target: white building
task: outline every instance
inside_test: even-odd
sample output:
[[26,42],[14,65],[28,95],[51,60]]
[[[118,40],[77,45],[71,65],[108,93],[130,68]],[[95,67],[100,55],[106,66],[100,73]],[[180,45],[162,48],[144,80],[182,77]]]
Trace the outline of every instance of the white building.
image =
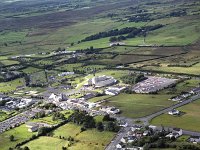
[[57,95],[53,93],[49,96],[48,100],[49,98],[50,101],[57,102],[64,101],[68,100],[67,96],[65,94],[61,94]]
[[179,115],[180,113],[180,111],[178,110],[173,109],[173,110],[168,112],[169,115]]
[[34,103],[32,99],[30,99],[22,98],[19,104],[17,104],[18,109],[19,108],[23,108],[29,106]]
[[109,114],[116,114],[120,112],[120,109],[118,109],[114,107],[103,107],[99,110],[105,112]]
[[74,72],[63,72],[59,74],[58,75],[58,76],[63,77],[63,76],[74,75]]
[[114,90],[112,90],[106,89],[105,92],[106,95],[110,95],[114,96],[119,94],[120,93]]
[[100,76],[94,77],[88,81],[88,85],[92,85],[96,87],[97,88],[108,86],[112,85],[117,83],[117,80],[110,76],[108,76],[102,75],[104,76]]

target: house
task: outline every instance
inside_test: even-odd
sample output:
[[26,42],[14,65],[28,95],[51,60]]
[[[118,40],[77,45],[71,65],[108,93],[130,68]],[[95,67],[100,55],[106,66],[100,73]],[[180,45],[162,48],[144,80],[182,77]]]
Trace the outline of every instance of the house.
[[191,136],[188,141],[192,143],[196,143],[194,144],[200,143],[200,137],[198,136]]
[[143,136],[148,136],[149,135],[149,131],[147,130],[143,132]]
[[70,75],[74,75],[74,72],[63,72],[57,75],[61,77],[62,77]]
[[158,130],[157,129],[157,126],[152,125],[148,125],[150,126],[148,127],[154,131]]
[[30,132],[34,132],[38,131],[39,127],[38,125],[31,127],[27,130]]
[[123,137],[121,140],[122,143],[131,143],[138,140],[137,139],[135,136],[126,136],[128,137]]
[[23,108],[31,105],[34,104],[34,101],[31,99],[22,98],[19,104],[17,104],[18,109],[19,108]]
[[183,134],[183,130],[179,128],[173,128],[173,132],[172,130],[173,133],[177,133],[181,136]]
[[113,42],[109,44],[111,47],[114,46],[118,46],[125,45],[125,43],[121,42]]
[[180,113],[180,111],[178,110],[173,109],[173,110],[168,112],[169,115],[179,115]]
[[97,95],[93,93],[87,93],[82,97],[80,97],[84,100],[87,100],[95,97]]
[[105,113],[112,114],[117,114],[121,111],[120,110],[114,107],[107,107],[109,106],[100,108],[100,111],[107,112]]
[[120,86],[110,86],[112,87],[108,87],[105,91],[105,94],[110,95],[114,95],[112,96],[117,95],[119,94],[119,93],[125,89],[126,89],[126,87]]
[[177,133],[169,133],[169,134],[164,137],[166,137],[170,138],[170,139],[174,137],[174,138],[178,138],[179,136],[179,134]]
[[198,87],[193,89],[189,92],[192,94],[199,94],[200,92],[200,87]]
[[39,125],[36,123],[32,122],[28,122],[27,124],[26,122],[26,127],[27,127],[29,132],[35,132],[39,129]]
[[119,124],[120,127],[127,127],[128,125],[128,123],[124,121],[121,121]]
[[141,130],[142,126],[137,125],[133,125],[131,128],[131,131],[140,130]]
[[178,128],[173,128],[172,132],[167,135],[166,136],[166,137],[170,138],[174,137],[175,138],[181,137],[179,136],[183,135],[183,133],[182,129]]
[[114,96],[119,94],[119,92],[118,91],[106,89],[105,92],[106,95],[110,95]]
[[118,149],[122,149],[122,145],[120,143],[116,145],[117,150]]

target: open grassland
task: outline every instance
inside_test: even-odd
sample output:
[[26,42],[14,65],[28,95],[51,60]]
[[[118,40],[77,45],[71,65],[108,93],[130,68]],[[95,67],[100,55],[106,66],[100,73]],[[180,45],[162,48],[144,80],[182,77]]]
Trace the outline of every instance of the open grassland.
[[59,137],[59,136],[67,138],[70,136],[73,137],[78,136],[76,135],[80,134],[81,130],[81,126],[77,126],[71,123],[69,123],[65,125],[60,127],[54,131],[53,132],[53,136],[55,137]]
[[27,74],[30,74],[40,71],[40,69],[32,67],[29,67],[22,70],[22,71]]
[[54,149],[58,150],[61,150],[63,146],[64,147],[67,147],[69,143],[68,141],[62,139],[51,137],[42,136],[40,137],[39,138],[32,141],[26,144],[25,146],[27,146],[32,150],[56,150]]
[[64,71],[72,71],[78,67],[80,67],[84,64],[80,63],[76,63],[72,64],[65,64],[61,66],[56,67],[55,69],[56,69]]
[[96,102],[107,99],[108,98],[112,96],[106,95],[105,96],[101,96],[95,97],[91,99],[87,100],[90,102]]
[[167,56],[177,54],[183,53],[183,51],[184,53],[183,48],[179,47],[135,47],[136,49],[132,51],[131,51],[127,54],[133,54],[148,55],[163,56]]
[[60,120],[53,121],[52,118],[52,116],[47,116],[47,117],[36,119],[31,120],[30,122],[38,122],[45,123],[50,125],[54,125],[59,123],[62,121]]
[[6,119],[8,119],[6,118],[10,115],[9,114],[8,112],[0,111],[0,121],[2,121]]
[[111,53],[109,52],[118,53],[129,53],[127,52],[132,53],[130,52],[134,53],[135,53],[136,50],[140,48],[136,47],[132,47],[124,46],[114,46],[112,47],[111,47],[104,49],[101,51],[102,53],[107,52]]
[[186,18],[178,22],[168,25],[167,26],[150,33],[147,37],[146,42],[148,44],[168,45],[185,45],[193,43],[199,39],[200,37],[199,35],[200,31],[199,24],[200,26],[199,18],[192,18],[186,17]]
[[74,124],[70,123],[69,123],[57,129],[53,132],[53,137],[55,137],[57,138],[61,136],[62,137],[68,138],[70,136],[76,138],[74,139],[78,141],[70,147],[69,148],[69,149],[74,150],[82,149],[83,148],[85,150],[91,149],[92,150],[103,150],[105,147],[110,141],[113,138],[114,134],[115,133],[104,131],[105,132],[100,132],[95,129],[89,129],[83,132],[81,132],[81,126],[78,126]]
[[21,79],[17,79],[7,82],[1,82],[0,85],[0,92],[3,93],[8,93],[16,90],[17,87],[24,86],[25,85],[24,81],[25,83],[24,79],[20,78]]
[[[21,142],[25,140],[30,138],[35,133],[32,133],[28,132],[28,128],[24,125],[22,125],[20,126],[5,132],[1,134],[0,135],[0,149],[3,150],[8,150],[10,146],[11,147],[15,147],[16,144]],[[13,135],[15,140],[12,142],[10,142],[9,138],[12,134]]]
[[104,104],[110,106],[114,106],[120,109],[123,112],[119,115],[132,118],[136,118],[141,117],[148,115],[165,108],[173,104],[174,103],[168,100],[172,95],[155,95],[137,94],[120,94],[120,95],[106,99],[109,101]]
[[151,121],[151,124],[157,125],[161,125],[161,124],[165,126],[174,127],[182,128],[182,129],[194,131],[200,131],[200,125],[199,127],[200,122],[199,118],[200,112],[200,100],[193,102],[187,105],[183,106],[177,109],[182,112],[183,112],[183,115],[179,116],[173,116],[166,114],[164,114],[155,118]]
[[165,65],[159,66],[160,67],[155,66],[151,66],[145,67],[143,68],[150,70],[155,70],[167,72],[172,72],[191,74],[199,75],[200,73],[200,68],[199,70],[200,64],[199,62],[198,64],[196,64],[190,67],[169,67]]
[[1,63],[6,66],[10,65],[19,64],[19,62],[18,61],[10,60],[4,60],[0,61],[0,63]]

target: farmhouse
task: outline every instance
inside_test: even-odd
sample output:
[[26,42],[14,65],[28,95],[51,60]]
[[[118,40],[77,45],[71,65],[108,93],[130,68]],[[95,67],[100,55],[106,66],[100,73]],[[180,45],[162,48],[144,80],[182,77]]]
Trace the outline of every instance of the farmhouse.
[[173,110],[168,112],[169,115],[179,115],[180,113],[180,111],[178,110],[173,109]]
[[188,141],[192,143],[196,143],[194,144],[199,143],[200,143],[200,137],[198,136],[191,136]]
[[26,128],[27,127],[29,132],[34,132],[38,131],[39,128],[44,127],[50,127],[52,126],[45,123],[35,122],[27,122],[26,124]]
[[63,72],[57,75],[61,77],[62,77],[70,75],[74,75],[74,72]]
[[119,94],[119,92],[118,91],[106,89],[105,92],[105,94],[109,95],[113,95],[114,96]]
[[110,46],[112,47],[113,46],[121,46],[126,44],[122,42],[113,42],[108,45]]
[[167,135],[166,136],[166,137],[171,138],[173,137],[176,138],[180,137],[183,133],[182,129],[178,128],[173,128],[172,132]]
[[189,92],[192,94],[199,94],[200,92],[200,87],[198,87],[193,89]]
[[110,107],[106,106],[108,107],[103,107],[99,110],[105,112],[109,114],[116,114],[120,112],[120,110],[114,107]]

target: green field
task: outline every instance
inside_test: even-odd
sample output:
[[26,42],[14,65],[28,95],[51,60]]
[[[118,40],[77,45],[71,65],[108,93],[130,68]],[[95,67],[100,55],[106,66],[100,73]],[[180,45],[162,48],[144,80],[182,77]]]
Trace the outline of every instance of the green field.
[[64,147],[67,147],[69,143],[69,142],[65,140],[52,137],[41,136],[41,137],[26,144],[25,146],[27,146],[32,150],[61,150],[63,146]]
[[[1,134],[0,135],[0,146],[1,144],[0,149],[3,150],[8,150],[9,147],[14,147],[16,144],[21,142],[25,140],[30,138],[34,133],[32,133],[28,132],[28,128],[24,125],[19,126],[21,127],[17,127],[13,129],[12,129]],[[13,135],[15,140],[12,142],[10,142],[9,137],[11,135]]]
[[182,116],[173,116],[166,114],[164,114],[155,118],[151,121],[151,124],[157,125],[161,125],[161,124],[165,126],[174,127],[182,128],[182,129],[194,131],[200,131],[200,125],[199,127],[200,122],[199,118],[198,120],[200,113],[200,100],[196,101],[187,105],[183,106],[177,109],[184,113]]
[[94,98],[87,100],[90,102],[96,102],[107,99],[108,98],[112,96],[106,95],[104,96],[94,97]]
[[[34,140],[30,142],[23,146],[27,146],[32,150],[36,150],[40,149],[45,150],[51,150],[58,149],[60,150],[62,146],[68,147],[71,150],[81,150],[79,149],[88,150],[103,150],[113,137],[115,133],[103,131],[105,132],[100,132],[95,129],[89,129],[83,132],[81,132],[81,126],[78,126],[74,124],[69,123],[69,124],[64,125],[52,132],[53,137],[41,137],[38,139]],[[68,146],[69,142],[66,140],[69,136],[73,137],[75,139],[74,143],[70,146]],[[64,137],[65,139],[60,139],[60,137],[62,138]]]
[[174,72],[181,73],[192,74],[199,75],[200,73],[199,66],[200,68],[200,63],[199,63],[195,65],[194,65],[191,67],[172,67],[164,66],[164,65],[160,67],[152,66],[145,67],[145,69],[151,70],[155,70],[167,72]]
[[4,112],[5,111],[0,111],[0,121],[1,121],[5,120],[8,116],[8,113]]
[[168,100],[172,95],[155,95],[137,94],[120,94],[120,95],[107,99],[109,101],[104,105],[113,106],[114,106],[118,108],[122,111],[121,116],[125,116],[130,118],[134,118],[143,117],[147,115],[149,115],[153,113],[169,106],[173,104],[174,103]]
[[24,84],[24,79],[20,78],[22,79],[18,79],[7,82],[1,82],[0,85],[0,92],[3,93],[7,93],[15,91],[17,87],[24,86],[25,82]]
[[27,74],[30,74],[40,71],[40,69],[32,67],[29,67],[22,70],[22,71]]
[[19,62],[14,60],[4,60],[0,61],[0,63],[1,63],[6,66],[11,65],[19,64]]

